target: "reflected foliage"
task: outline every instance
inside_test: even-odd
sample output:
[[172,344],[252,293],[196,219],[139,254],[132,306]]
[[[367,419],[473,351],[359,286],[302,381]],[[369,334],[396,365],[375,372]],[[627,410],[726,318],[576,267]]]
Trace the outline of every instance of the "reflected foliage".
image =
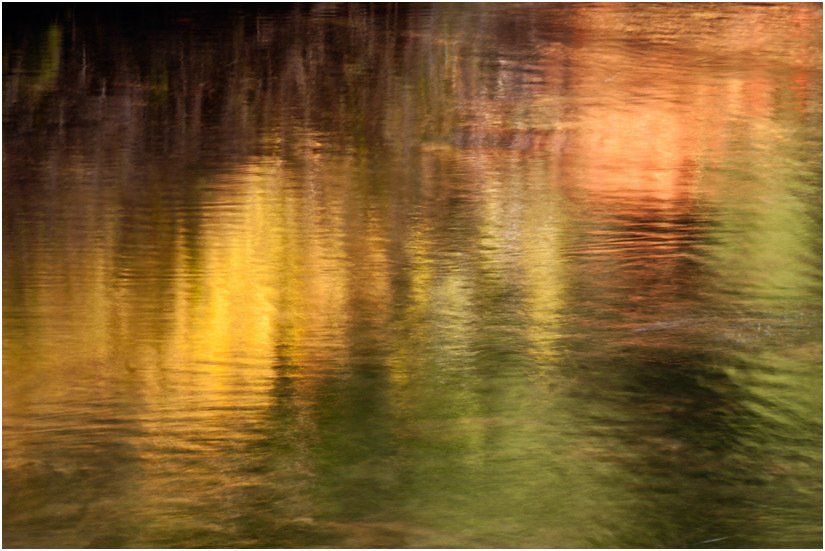
[[5,545],[44,547],[819,547],[822,543],[822,17],[820,5],[310,5],[267,7],[4,7],[3,58],[3,524]]

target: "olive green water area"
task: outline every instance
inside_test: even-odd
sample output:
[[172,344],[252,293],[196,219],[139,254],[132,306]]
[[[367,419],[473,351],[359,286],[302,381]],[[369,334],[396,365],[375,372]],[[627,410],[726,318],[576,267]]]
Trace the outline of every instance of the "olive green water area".
[[822,542],[822,5],[327,5],[146,8],[5,6],[3,12],[3,545],[7,547],[820,547]]

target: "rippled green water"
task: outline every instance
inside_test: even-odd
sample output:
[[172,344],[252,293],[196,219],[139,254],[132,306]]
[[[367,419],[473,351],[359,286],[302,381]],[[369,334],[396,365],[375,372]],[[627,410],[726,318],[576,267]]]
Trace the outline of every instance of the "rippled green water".
[[822,15],[821,5],[331,6],[151,9],[14,7],[5,6],[3,36],[3,546],[574,547],[820,547],[822,539]]

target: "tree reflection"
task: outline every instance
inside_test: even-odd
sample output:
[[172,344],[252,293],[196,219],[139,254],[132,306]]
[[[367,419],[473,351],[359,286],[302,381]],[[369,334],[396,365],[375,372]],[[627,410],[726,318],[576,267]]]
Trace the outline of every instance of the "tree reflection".
[[[17,23],[4,29],[4,419],[4,481],[10,489],[4,520],[11,544],[251,546],[542,546],[691,545],[722,536],[729,545],[816,545],[822,503],[810,486],[821,485],[821,191],[821,8],[817,6],[436,6],[303,5],[283,7],[6,9]],[[72,509],[48,499],[55,487],[83,506]]]

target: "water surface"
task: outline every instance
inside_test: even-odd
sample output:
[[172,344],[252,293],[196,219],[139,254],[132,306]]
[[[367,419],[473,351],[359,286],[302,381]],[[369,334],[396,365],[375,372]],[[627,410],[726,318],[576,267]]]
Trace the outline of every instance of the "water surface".
[[822,5],[645,5],[473,5],[130,8],[4,6],[3,63],[3,545],[9,547],[317,547],[822,547]]

